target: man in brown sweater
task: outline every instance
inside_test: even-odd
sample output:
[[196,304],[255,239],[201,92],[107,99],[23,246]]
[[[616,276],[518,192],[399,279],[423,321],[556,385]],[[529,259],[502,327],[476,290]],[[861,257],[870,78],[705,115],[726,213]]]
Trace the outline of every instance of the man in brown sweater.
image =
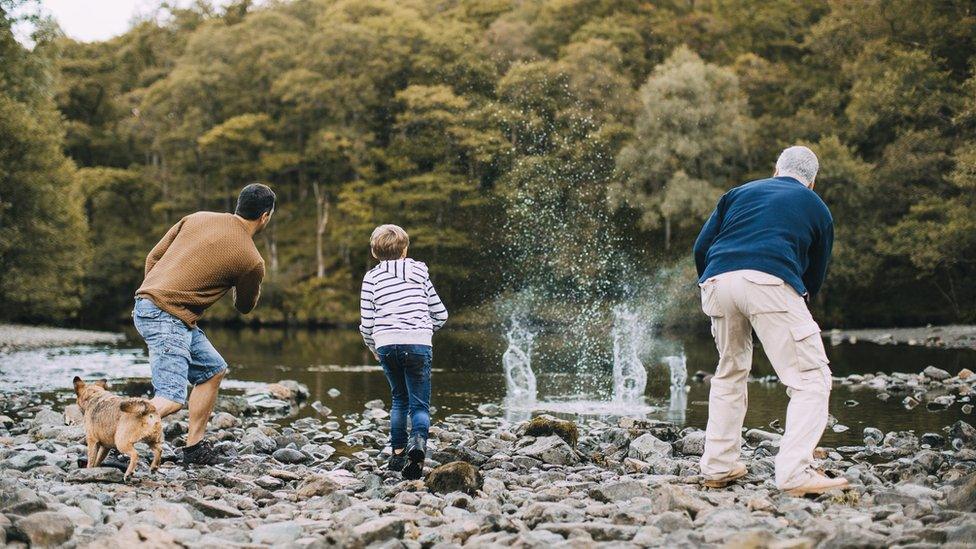
[[233,289],[235,307],[243,314],[249,313],[257,303],[264,274],[264,262],[252,238],[267,226],[274,212],[275,194],[269,187],[256,183],[246,186],[240,193],[235,213],[199,212],[186,216],[170,229],[149,254],[146,261],[144,282],[137,291],[133,317],[135,326],[148,345],[154,392],[153,403],[162,418],[178,411],[187,403],[187,385],[194,386],[188,397],[189,428],[183,453],[185,464],[215,464],[221,461],[214,451],[210,442],[203,439],[227,365],[196,323],[207,308]]

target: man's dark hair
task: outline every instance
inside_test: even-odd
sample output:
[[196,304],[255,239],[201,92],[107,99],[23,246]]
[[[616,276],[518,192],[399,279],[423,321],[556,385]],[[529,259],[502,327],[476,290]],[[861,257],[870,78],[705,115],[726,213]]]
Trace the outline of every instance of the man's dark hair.
[[259,183],[253,183],[244,187],[241,191],[236,205],[235,214],[249,220],[258,220],[264,213],[274,210],[277,195],[266,185]]

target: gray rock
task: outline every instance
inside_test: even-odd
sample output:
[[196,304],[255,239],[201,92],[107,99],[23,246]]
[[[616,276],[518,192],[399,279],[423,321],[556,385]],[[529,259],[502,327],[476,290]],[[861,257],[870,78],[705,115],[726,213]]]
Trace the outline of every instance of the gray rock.
[[600,485],[590,490],[589,495],[594,499],[605,502],[629,500],[638,497],[648,497],[650,493],[649,489],[643,484],[634,480],[624,480]]
[[72,404],[65,407],[64,416],[64,423],[68,425],[83,425],[84,419],[83,413],[77,404]]
[[254,481],[259,487],[269,490],[275,490],[280,488],[284,485],[284,481],[273,476],[269,475],[263,475]]
[[124,482],[124,474],[121,470],[111,467],[96,467],[94,468],[77,469],[70,472],[66,478],[66,482],[85,483],[120,483]]
[[214,429],[221,430],[230,429],[236,427],[240,422],[236,417],[226,412],[219,412],[213,416],[211,420],[211,425]]
[[949,437],[951,440],[956,439],[960,439],[964,447],[972,448],[976,448],[976,428],[962,420],[958,420],[949,427]]
[[250,538],[253,543],[264,545],[280,545],[289,544],[295,541],[302,533],[302,526],[293,521],[285,521],[259,525],[251,531]]
[[540,523],[549,522],[581,522],[586,520],[586,515],[582,509],[578,509],[558,502],[537,502],[529,505],[522,514],[522,518],[528,526],[533,528]]
[[330,388],[326,393],[329,397],[334,398],[335,398],[341,395],[341,393],[338,389],[334,388]]
[[865,444],[869,446],[874,446],[880,444],[884,438],[884,433],[878,429],[872,427],[868,427],[863,430],[864,440]]
[[403,518],[391,516],[386,516],[369,520],[355,527],[353,531],[355,536],[365,545],[380,541],[391,539],[401,539],[404,533],[405,525]]
[[29,451],[22,451],[16,452],[5,460],[5,466],[8,468],[23,471],[30,470],[41,466],[48,465],[57,466],[59,460],[58,456],[42,450],[33,450]]
[[151,506],[150,511],[153,515],[157,523],[166,528],[188,528],[193,526],[194,520],[189,510],[182,504],[167,502],[156,502]]
[[949,492],[945,502],[948,508],[966,512],[976,512],[976,473],[972,473],[958,480]]
[[283,448],[273,452],[273,457],[281,463],[290,464],[295,464],[302,463],[309,460],[309,456],[298,450],[290,448]]
[[690,494],[680,487],[676,485],[663,485],[655,491],[653,499],[654,501],[654,512],[661,513],[668,511],[687,511],[693,519],[700,513],[708,510],[712,508],[710,504]]
[[540,460],[545,463],[557,465],[575,465],[580,461],[577,455],[563,439],[555,435],[537,438],[533,443],[518,450],[517,454]]
[[656,514],[650,519],[650,524],[656,527],[665,534],[680,530],[692,529],[693,524],[687,513],[683,511],[667,511],[665,512]]
[[866,528],[861,528],[842,521],[831,527],[832,533],[818,545],[818,549],[839,549],[862,548],[876,548],[880,549],[890,547],[888,541],[882,536],[872,532]]
[[317,475],[308,478],[300,484],[296,492],[300,498],[310,498],[316,496],[322,496],[332,494],[338,490],[342,489],[342,485],[337,482],[332,478],[324,475]]
[[594,522],[571,522],[569,523],[542,523],[536,526],[536,530],[544,530],[556,533],[565,536],[569,536],[578,531],[583,531],[590,535],[594,541],[602,541],[606,542],[615,541],[629,541],[636,535],[638,528],[634,526],[618,525]]
[[256,428],[249,428],[245,433],[240,443],[247,452],[266,454],[270,454],[277,449],[277,445],[274,439],[264,433]]
[[61,545],[69,540],[73,535],[75,526],[69,517],[61,513],[50,511],[41,511],[20,519],[16,521],[15,526],[30,542],[32,547],[45,547]]
[[930,365],[923,370],[922,374],[930,379],[938,381],[943,381],[951,377],[950,373],[942,369],[940,369]]
[[65,424],[64,415],[55,411],[48,407],[44,407],[36,413],[34,417],[30,421],[30,426],[32,430],[36,429],[43,426],[60,426]]
[[206,516],[213,518],[239,518],[243,516],[242,512],[236,508],[219,501],[214,501],[204,500],[188,494],[186,494],[183,501],[189,504]]
[[638,437],[631,442],[628,452],[628,456],[632,458],[644,461],[653,461],[670,456],[672,451],[671,445],[649,433],[647,433]]
[[366,402],[364,406],[367,409],[384,409],[385,405],[381,399],[377,399]]
[[765,441],[777,443],[781,440],[782,435],[777,433],[756,429],[748,429],[744,436],[745,441],[750,445],[755,446]]
[[318,414],[324,417],[330,416],[333,412],[332,409],[326,406],[319,401],[314,401],[311,406]]
[[685,455],[701,456],[704,452],[705,440],[705,431],[695,431],[690,433],[689,433],[677,441],[675,445],[677,450]]

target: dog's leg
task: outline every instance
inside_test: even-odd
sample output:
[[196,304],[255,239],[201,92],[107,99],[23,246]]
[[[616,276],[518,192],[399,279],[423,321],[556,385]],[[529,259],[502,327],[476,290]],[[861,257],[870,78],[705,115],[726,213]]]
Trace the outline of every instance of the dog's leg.
[[86,438],[88,459],[87,463],[86,468],[92,468],[96,467],[96,459],[99,448],[99,443],[93,438]]
[[118,445],[119,452],[128,455],[130,459],[128,467],[124,475],[124,480],[128,481],[132,476],[137,465],[139,456],[133,445],[130,443],[122,445]]
[[99,444],[98,443],[95,461],[95,467],[99,467],[103,462],[106,458],[109,451],[109,447]]
[[160,441],[154,441],[151,443],[151,447],[153,454],[153,459],[150,468],[152,473],[158,470],[161,460],[162,445]]

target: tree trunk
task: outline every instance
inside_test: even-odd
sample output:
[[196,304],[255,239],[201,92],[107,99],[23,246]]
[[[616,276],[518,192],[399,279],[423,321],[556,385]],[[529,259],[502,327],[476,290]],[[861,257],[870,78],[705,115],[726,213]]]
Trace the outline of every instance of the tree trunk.
[[319,182],[312,182],[312,188],[316,204],[316,261],[317,263],[316,276],[322,279],[325,275],[324,240],[324,234],[327,226],[329,215],[328,209],[330,205],[328,197],[320,187]]
[[671,221],[670,216],[664,216],[665,241],[665,250],[669,250],[671,241]]

